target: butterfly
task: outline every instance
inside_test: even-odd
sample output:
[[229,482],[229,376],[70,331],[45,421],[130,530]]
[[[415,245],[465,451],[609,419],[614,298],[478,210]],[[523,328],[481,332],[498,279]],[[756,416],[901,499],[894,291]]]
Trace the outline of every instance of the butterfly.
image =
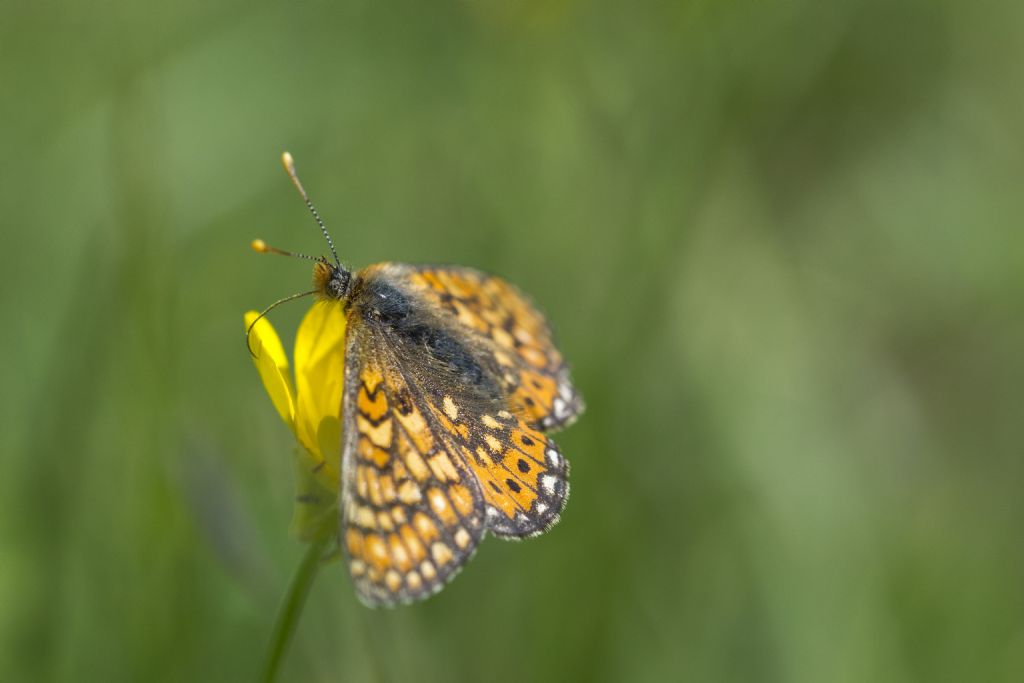
[[[341,303],[346,318],[344,376],[340,415],[342,431],[339,544],[358,597],[370,607],[415,602],[436,593],[465,565],[487,533],[514,540],[542,534],[557,522],[567,500],[569,463],[548,434],[572,423],[585,407],[544,317],[524,294],[506,281],[470,268],[381,263],[353,272],[342,266],[327,230],[298,179],[291,156],[286,152],[281,160],[323,233],[334,259],[314,257],[312,294]],[[256,250],[304,257],[256,242]]]

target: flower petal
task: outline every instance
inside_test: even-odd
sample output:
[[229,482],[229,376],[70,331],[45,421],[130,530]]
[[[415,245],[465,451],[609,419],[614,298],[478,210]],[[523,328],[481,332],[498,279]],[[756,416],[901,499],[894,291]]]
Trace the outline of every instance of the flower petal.
[[296,432],[301,442],[315,457],[324,462],[317,471],[318,478],[336,491],[339,483],[341,441],[340,432],[340,417],[344,376],[346,316],[339,301],[322,301],[314,304],[304,318],[297,332],[294,357],[298,400],[296,406]]
[[[254,355],[254,363],[261,377],[264,387],[280,416],[295,431],[296,393],[290,377],[288,360],[276,331],[266,318],[261,318],[253,327],[248,341]],[[246,331],[260,315],[250,310],[244,317]]]

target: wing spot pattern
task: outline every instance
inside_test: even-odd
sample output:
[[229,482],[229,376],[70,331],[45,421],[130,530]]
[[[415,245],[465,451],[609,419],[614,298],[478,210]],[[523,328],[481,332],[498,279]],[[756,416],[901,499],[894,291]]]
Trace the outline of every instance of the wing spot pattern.
[[489,434],[485,434],[484,439],[488,447],[492,453],[497,454],[502,453],[502,446],[500,442],[493,435]]
[[396,497],[396,491],[393,476],[386,474],[379,477],[378,481],[380,488],[382,498],[385,502],[390,503],[394,501]]
[[440,542],[435,542],[431,548],[431,554],[434,561],[438,566],[443,566],[452,560],[453,557],[451,549],[445,544]]
[[416,450],[410,448],[404,455],[406,464],[409,470],[420,483],[425,482],[430,476],[430,471],[423,459]]
[[426,543],[439,538],[439,532],[436,526],[430,518],[422,512],[417,512],[413,519],[413,523],[419,535]]
[[381,489],[377,474],[374,470],[367,468],[366,473],[367,484],[368,486],[369,498],[374,505],[380,507],[383,503],[383,498],[381,493]]
[[357,524],[362,527],[371,530],[376,528],[376,518],[371,508],[367,506],[359,506],[356,511],[355,519]]
[[[404,503],[410,505],[418,503],[422,498],[422,494],[420,488],[411,480],[405,480],[400,484],[397,492],[399,500]],[[400,512],[401,508],[396,507],[395,510]],[[404,511],[402,515],[404,519]]]
[[388,565],[388,553],[383,540],[378,534],[371,534],[366,537],[365,541],[369,559],[373,565],[382,569]]
[[451,397],[446,395],[443,400],[443,409],[446,415],[453,421],[457,420],[459,412],[457,406],[454,402]]
[[413,561],[420,561],[426,557],[426,551],[424,546],[416,532],[409,526],[403,526],[400,530],[401,537]]
[[449,481],[458,481],[459,475],[452,462],[445,451],[441,451],[429,460],[429,465],[434,474],[435,478],[442,482]]
[[411,566],[411,561],[408,553],[399,536],[392,533],[389,537],[389,543],[392,557],[397,565],[403,572],[408,570]]
[[449,489],[449,495],[458,513],[464,517],[469,517],[473,511],[474,507],[474,503],[472,495],[466,487],[460,484],[453,484]]
[[448,502],[446,497],[440,489],[436,488],[428,490],[427,495],[431,508],[437,517],[441,519],[446,526],[451,526],[457,523],[458,520],[452,507]]
[[[511,406],[530,423],[546,430],[567,426],[583,409],[583,404],[569,382],[567,366],[552,339],[549,327],[544,317],[529,300],[512,285],[498,278],[468,269],[446,269],[435,267],[410,268],[397,277],[404,278],[410,291],[437,305],[439,314],[452,316],[472,333],[478,334],[488,346],[488,351],[500,367],[511,371],[504,374],[504,387],[511,397]],[[554,409],[553,401],[556,395],[563,398],[558,410]]]

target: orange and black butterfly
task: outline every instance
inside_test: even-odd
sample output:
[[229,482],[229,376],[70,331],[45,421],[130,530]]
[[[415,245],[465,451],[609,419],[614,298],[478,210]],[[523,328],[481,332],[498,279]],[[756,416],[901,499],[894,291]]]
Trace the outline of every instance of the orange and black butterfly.
[[[546,433],[568,426],[584,408],[544,317],[518,289],[501,279],[468,268],[381,263],[353,272],[342,266],[328,234],[296,176],[291,156],[284,154],[285,167],[326,236],[334,260],[314,258],[314,292],[342,304],[346,319],[344,391],[341,405],[342,457],[339,541],[359,597],[369,605],[391,605],[423,599],[440,590],[469,559],[487,532],[511,540],[541,534],[556,523],[567,499],[569,463]],[[259,243],[262,251],[279,251]]]

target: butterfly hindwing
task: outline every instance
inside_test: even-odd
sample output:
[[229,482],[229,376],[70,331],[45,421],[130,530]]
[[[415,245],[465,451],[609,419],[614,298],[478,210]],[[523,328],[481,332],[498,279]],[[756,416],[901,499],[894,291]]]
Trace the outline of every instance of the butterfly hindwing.
[[486,504],[485,512],[487,529],[504,538],[519,538],[537,535],[544,532],[556,523],[568,497],[568,463],[552,440],[506,410],[484,413],[459,410],[457,401],[442,399],[441,408],[431,406],[434,413],[477,478]]

